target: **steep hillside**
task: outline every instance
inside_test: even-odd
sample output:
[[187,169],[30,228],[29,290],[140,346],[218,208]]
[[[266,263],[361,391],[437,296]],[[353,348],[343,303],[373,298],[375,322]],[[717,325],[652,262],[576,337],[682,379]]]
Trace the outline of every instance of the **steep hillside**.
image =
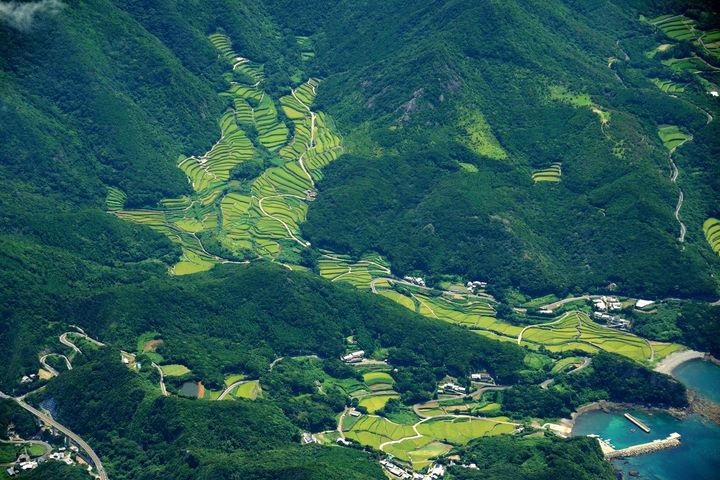
[[[304,232],[315,245],[357,253],[375,249],[386,255],[398,272],[452,273],[486,279],[503,289],[511,286],[538,293],[552,291],[563,294],[579,289],[601,289],[614,282],[620,292],[657,296],[715,296],[717,286],[711,275],[719,267],[702,236],[703,215],[717,210],[717,191],[707,188],[715,179],[711,150],[717,148],[716,121],[706,125],[706,110],[715,112],[718,106],[701,83],[688,83],[687,92],[676,99],[658,89],[649,78],[657,74],[673,78],[673,71],[644,53],[665,34],[639,18],[686,9],[681,4],[649,5],[627,2],[595,2],[591,5],[557,1],[545,7],[527,2],[485,2],[469,7],[463,2],[416,2],[397,19],[400,4],[370,3],[351,17],[338,14],[348,8],[342,4],[317,31],[320,67],[329,75],[317,102],[337,119],[349,151],[363,158],[344,159],[330,166]],[[689,232],[681,241],[675,213],[678,184],[670,179],[667,153],[655,131],[665,124],[680,125],[700,141],[685,144],[676,154],[682,159],[690,149],[704,153],[687,157],[685,167],[702,173],[680,176],[680,184],[693,182],[684,192],[698,199],[681,207]],[[562,183],[532,182],[532,173],[562,162]],[[297,31],[312,32],[312,22],[283,2],[283,8],[290,8]],[[340,34],[352,21],[359,32],[378,31],[352,43]],[[433,168],[418,152],[433,151]],[[462,167],[474,164],[477,174]]]

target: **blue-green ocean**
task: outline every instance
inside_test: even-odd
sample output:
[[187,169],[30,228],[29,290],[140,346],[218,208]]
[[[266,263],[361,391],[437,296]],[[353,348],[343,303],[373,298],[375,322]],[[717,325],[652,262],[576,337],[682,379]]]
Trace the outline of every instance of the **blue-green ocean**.
[[[589,412],[580,416],[577,420],[572,435],[579,436],[595,433],[605,439],[609,439],[615,448],[622,448],[632,445],[666,437],[673,432],[682,434],[681,444],[679,447],[641,456],[617,460],[612,463],[624,473],[624,478],[629,478],[629,471],[640,472],[636,478],[648,480],[713,480],[720,479],[720,426],[704,419],[698,415],[692,415],[681,420],[664,413],[657,412],[653,413],[632,410],[628,412],[647,424],[651,429],[651,433],[645,433],[623,417],[624,411],[608,413],[600,411]],[[718,402],[720,398],[720,367],[709,362],[694,360],[681,365],[673,373],[679,380],[708,398]]]

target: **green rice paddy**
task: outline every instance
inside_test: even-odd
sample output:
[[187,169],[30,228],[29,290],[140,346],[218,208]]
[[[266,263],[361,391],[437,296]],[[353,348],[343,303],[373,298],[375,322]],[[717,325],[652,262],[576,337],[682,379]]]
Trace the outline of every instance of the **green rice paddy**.
[[572,367],[582,364],[583,360],[583,357],[567,357],[559,360],[554,364],[551,370],[551,373],[555,374],[563,372],[570,369]]
[[[341,139],[335,132],[332,120],[322,113],[311,111],[318,84],[317,79],[311,79],[291,90],[291,94],[276,101],[263,90],[264,75],[262,66],[238,55],[226,35],[217,33],[209,36],[210,41],[233,70],[233,76],[228,78],[228,89],[219,95],[227,100],[228,108],[218,121],[220,137],[209,151],[201,155],[178,158],[178,167],[186,174],[194,194],[180,198],[162,200],[157,209],[123,210],[124,193],[116,189],[108,189],[107,209],[123,219],[145,225],[167,236],[182,247],[182,259],[171,270],[172,274],[181,275],[208,270],[218,263],[245,262],[259,258],[284,261],[299,257],[299,251],[309,245],[300,236],[300,226],[305,220],[309,203],[316,194],[314,182],[322,178],[322,169],[342,153]],[[272,158],[271,166],[254,179],[231,179],[233,169],[247,162],[261,163],[268,157]],[[344,279],[353,283],[370,285],[367,273],[348,274]],[[201,237],[212,236],[220,247],[211,252],[202,244]]]
[[682,131],[679,127],[672,125],[663,125],[658,128],[658,134],[664,145],[670,151],[676,148],[691,138],[691,136]]
[[170,377],[179,377],[191,372],[189,368],[183,365],[177,364],[169,364],[167,365],[161,365],[160,367],[162,370],[164,375]]
[[562,170],[561,169],[561,163],[555,162],[549,167],[545,169],[537,170],[532,173],[532,180],[537,183],[538,182],[554,182],[556,183],[561,181]]
[[651,79],[652,83],[658,87],[662,91],[665,93],[672,94],[681,93],[685,91],[685,89],[683,85],[673,82],[669,80],[663,80],[655,78]]
[[708,218],[703,225],[703,229],[705,237],[709,244],[712,249],[715,253],[720,255],[720,220],[716,218]]
[[387,385],[392,386],[395,382],[393,378],[386,372],[380,371],[376,371],[374,372],[368,372],[363,375],[363,379],[364,383],[370,387],[376,385]]

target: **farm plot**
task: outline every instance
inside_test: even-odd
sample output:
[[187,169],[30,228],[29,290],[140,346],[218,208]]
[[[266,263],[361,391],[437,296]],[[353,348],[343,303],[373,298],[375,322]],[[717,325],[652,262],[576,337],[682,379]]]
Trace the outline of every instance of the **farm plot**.
[[160,367],[162,370],[164,375],[170,377],[179,377],[191,372],[189,368],[183,365],[179,364],[169,364],[167,365],[161,365]]
[[720,255],[720,221],[716,218],[708,218],[703,225],[703,229],[705,237],[712,249],[715,253]]
[[554,182],[556,183],[561,181],[562,170],[561,169],[561,163],[555,162],[549,167],[545,169],[537,170],[532,173],[532,180],[537,183],[538,182]]
[[670,152],[692,137],[688,134],[684,133],[679,127],[672,125],[663,125],[658,128],[658,134],[664,145]]
[[[186,175],[194,193],[189,196],[161,201],[157,209],[123,211],[124,199],[122,192],[112,189],[108,190],[107,208],[121,218],[145,225],[167,236],[182,247],[182,260],[171,269],[171,273],[182,275],[208,270],[218,263],[246,262],[261,257],[277,260],[290,243],[305,248],[310,244],[300,238],[300,225],[305,221],[309,202],[316,197],[314,182],[322,177],[321,169],[342,154],[341,138],[336,134],[332,120],[320,112],[311,111],[319,83],[316,79],[309,79],[277,102],[263,90],[264,75],[262,67],[234,52],[229,36],[217,33],[208,37],[219,53],[232,67],[232,74],[227,74],[228,89],[219,95],[227,101],[228,108],[218,120],[220,137],[208,152],[201,155],[179,157],[177,165]],[[373,268],[370,263],[358,262],[343,280],[368,288]],[[298,248],[293,246],[281,259],[297,258]],[[247,175],[242,172],[260,169],[269,159],[270,166],[258,174]],[[214,237],[204,245],[200,239]],[[293,124],[291,129],[285,122],[285,117]]]

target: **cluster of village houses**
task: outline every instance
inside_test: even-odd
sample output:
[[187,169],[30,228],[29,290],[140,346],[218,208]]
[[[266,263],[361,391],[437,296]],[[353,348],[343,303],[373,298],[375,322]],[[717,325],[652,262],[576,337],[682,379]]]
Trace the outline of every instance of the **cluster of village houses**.
[[389,473],[394,477],[405,480],[409,479],[424,480],[436,480],[444,477],[446,469],[444,465],[435,463],[429,466],[427,473],[423,474],[408,470],[398,465],[387,459],[385,459],[380,461],[380,465]]
[[[607,296],[602,296],[593,300],[593,305],[594,309],[593,316],[596,320],[604,321],[608,327],[627,331],[630,327],[630,321],[612,313],[622,311],[623,306],[617,297]],[[635,308],[641,310],[653,306],[655,302],[650,300],[644,300],[640,299],[635,302]]]
[[[59,461],[71,465],[76,463],[87,465],[87,462],[80,456],[78,447],[71,443],[69,447],[62,446],[42,455],[38,457],[32,457],[28,454],[26,449],[19,455],[16,460],[7,466],[6,473],[9,477],[13,477],[17,474],[35,469],[41,464],[47,461]],[[24,441],[14,430],[14,426],[11,424],[8,429],[8,437],[10,441],[20,442]],[[42,427],[42,430],[48,432],[55,436],[59,434],[53,427]],[[88,464],[88,472],[91,468]]]
[[60,461],[68,465],[72,465],[76,463],[87,463],[78,455],[79,451],[78,446],[72,445],[69,448],[61,447],[51,453],[43,455],[39,457],[32,458],[25,452],[20,454],[14,463],[7,468],[6,472],[8,476],[13,477],[19,473],[35,469],[41,464],[49,460]]

